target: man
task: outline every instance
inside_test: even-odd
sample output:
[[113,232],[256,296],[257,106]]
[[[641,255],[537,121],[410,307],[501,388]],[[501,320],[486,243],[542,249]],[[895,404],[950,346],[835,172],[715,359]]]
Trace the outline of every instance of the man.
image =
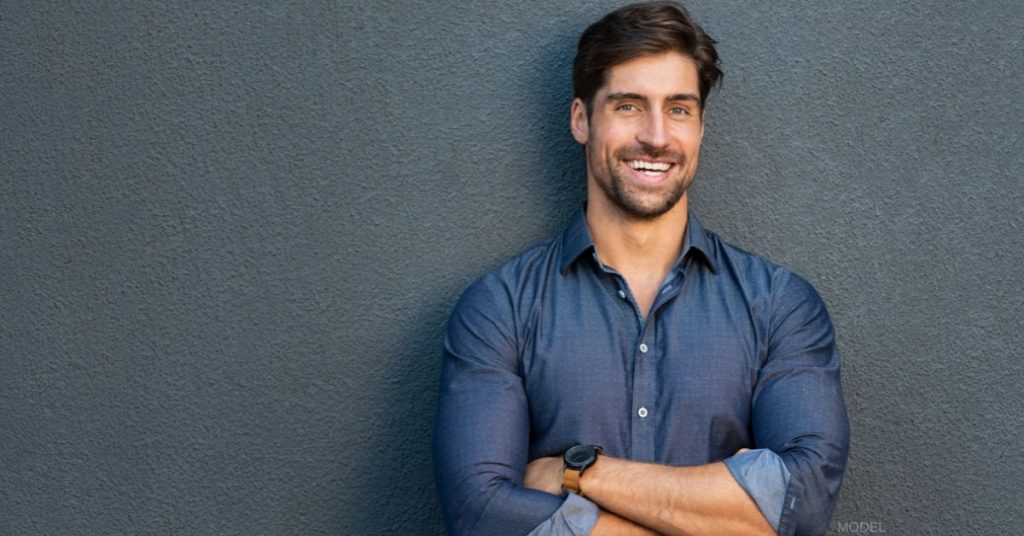
[[732,246],[704,228],[688,209],[687,189],[696,174],[708,93],[721,77],[714,43],[677,3],[661,2],[627,6],[608,15],[583,32],[573,68],[572,135],[586,148],[587,204],[562,234],[539,243],[466,289],[448,324],[435,433],[435,467],[448,530],[458,534],[820,534],[826,531],[842,478],[848,450],[848,427],[832,327],[821,299],[807,282],[785,269]]

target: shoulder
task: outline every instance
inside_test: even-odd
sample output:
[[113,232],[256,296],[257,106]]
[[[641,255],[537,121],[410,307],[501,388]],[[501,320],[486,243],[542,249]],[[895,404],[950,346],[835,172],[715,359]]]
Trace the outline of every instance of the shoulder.
[[498,267],[477,279],[464,290],[450,315],[445,332],[445,347],[448,354],[470,360],[478,360],[510,370],[517,370],[518,349],[524,337],[523,332],[530,314],[545,286],[546,274],[557,273],[557,236],[540,241]]
[[708,240],[714,244],[717,271],[716,278],[722,278],[723,283],[740,290],[764,343],[762,359],[783,356],[802,356],[810,364],[831,366],[835,364],[834,340],[835,335],[831,319],[824,302],[819,293],[808,280],[788,268],[766,258],[737,247],[715,235]]
[[789,268],[758,254],[750,252],[727,241],[712,231],[705,231],[715,264],[717,275],[730,280],[742,289],[747,298],[753,301],[764,303],[769,312],[778,313],[799,304],[820,308],[824,313],[824,304],[819,293],[809,281]]
[[560,235],[556,235],[544,239],[532,245],[501,265],[475,280],[462,293],[453,312],[453,318],[470,311],[488,316],[503,315],[513,315],[534,299],[538,293],[542,292],[545,282],[558,273],[559,265]]

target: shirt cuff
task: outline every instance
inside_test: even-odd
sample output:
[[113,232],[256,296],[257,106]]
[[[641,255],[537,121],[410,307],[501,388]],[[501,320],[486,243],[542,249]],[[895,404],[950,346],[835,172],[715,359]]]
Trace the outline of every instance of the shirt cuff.
[[790,478],[790,473],[781,458],[774,452],[768,449],[755,449],[727,458],[724,462],[737,482],[755,502],[774,530],[778,531]]
[[570,492],[561,506],[556,510],[552,516],[543,522],[530,532],[529,536],[588,536],[598,520],[599,509],[596,504]]

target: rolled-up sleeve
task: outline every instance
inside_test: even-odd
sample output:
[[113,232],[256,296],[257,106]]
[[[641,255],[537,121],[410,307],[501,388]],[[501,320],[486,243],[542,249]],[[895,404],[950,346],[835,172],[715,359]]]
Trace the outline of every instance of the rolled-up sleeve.
[[597,505],[575,494],[568,494],[561,507],[549,518],[536,527],[528,536],[588,536],[598,520],[600,510]]
[[774,530],[778,531],[787,490],[789,486],[790,472],[779,456],[769,449],[754,449],[728,458],[723,461],[737,482],[755,502]]
[[823,302],[811,285],[794,274],[785,271],[776,283],[779,290],[772,299],[766,356],[755,386],[752,411],[754,437],[757,448],[766,448],[778,454],[789,474],[777,527],[779,535],[825,533],[834,510],[847,459],[849,444],[849,424],[841,387],[839,361],[832,324]]
[[451,316],[445,336],[438,405],[433,440],[435,474],[448,534],[524,535],[529,534],[586,534],[596,521],[598,508],[588,501],[574,502],[543,492],[522,487],[522,481],[528,459],[529,421],[528,406],[520,371],[511,299],[499,283],[486,278],[472,285],[463,295]]

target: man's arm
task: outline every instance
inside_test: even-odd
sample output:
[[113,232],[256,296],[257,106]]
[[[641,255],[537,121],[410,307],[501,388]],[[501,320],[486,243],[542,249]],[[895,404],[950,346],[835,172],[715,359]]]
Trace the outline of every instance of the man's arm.
[[778,454],[791,476],[786,490],[778,531],[780,535],[825,533],[833,513],[845,469],[849,446],[849,424],[841,386],[839,357],[835,345],[835,334],[827,310],[819,295],[807,281],[786,270],[777,275],[779,292],[773,293],[768,338],[767,356],[755,385],[752,409],[752,427],[756,448],[766,448]]
[[434,456],[435,474],[445,519],[449,534],[526,534],[537,529],[534,534],[587,534],[597,519],[597,507],[585,499],[575,498],[568,500],[521,486],[529,450],[529,412],[523,381],[520,375],[514,317],[509,296],[501,285],[492,278],[478,281],[463,294],[450,319],[445,339],[438,406],[434,430]]
[[[777,524],[779,534],[824,534],[833,511],[846,460],[849,437],[848,422],[839,379],[839,366],[831,323],[819,296],[807,282],[785,271],[777,282],[779,290],[769,305],[771,309],[767,354],[753,392],[752,423],[756,448],[769,449],[777,455],[776,464],[752,465],[753,479],[733,474],[724,462],[692,467],[676,467],[620,460],[604,456],[584,473],[580,483],[584,494],[602,508],[665,534],[744,534],[773,533],[771,525]],[[557,492],[561,463],[556,457],[531,462],[526,481],[539,489]],[[756,503],[740,483],[752,480],[776,489],[759,489],[759,495],[779,498],[782,504],[768,505]],[[778,462],[784,463],[785,479],[768,479],[768,471],[779,470]],[[766,520],[764,510],[778,512],[778,519]],[[600,520],[594,533],[603,528]]]

